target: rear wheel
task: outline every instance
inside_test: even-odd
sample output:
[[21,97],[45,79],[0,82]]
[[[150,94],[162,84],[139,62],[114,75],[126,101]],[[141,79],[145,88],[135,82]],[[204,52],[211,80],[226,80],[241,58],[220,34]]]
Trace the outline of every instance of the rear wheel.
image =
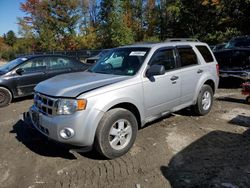
[[109,111],[105,113],[104,117],[101,120],[97,129],[95,143],[95,149],[103,156],[107,158],[112,159],[123,155],[128,152],[133,145],[136,138],[138,127],[137,121],[134,115],[129,111],[125,109],[120,108],[116,108]]
[[208,114],[211,110],[213,102],[213,92],[212,88],[208,85],[203,85],[199,93],[196,104],[193,107],[194,112],[198,115],[202,115],[201,116]]
[[0,87],[0,107],[2,107],[6,106],[10,103],[12,99],[12,95],[10,91],[7,89],[3,87]]

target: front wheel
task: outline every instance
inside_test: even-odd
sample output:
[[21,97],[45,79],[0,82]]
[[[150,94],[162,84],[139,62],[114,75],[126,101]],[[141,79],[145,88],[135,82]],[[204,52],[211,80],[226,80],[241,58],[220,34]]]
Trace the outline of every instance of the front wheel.
[[119,108],[115,108],[117,109],[111,109],[110,111],[106,112],[104,116],[100,122],[96,132],[95,145],[95,149],[103,156],[107,158],[111,159],[122,156],[123,155],[128,152],[133,145],[136,138],[138,128],[138,124],[136,119],[134,115],[129,111],[125,109]]
[[3,107],[9,105],[9,103],[10,103],[12,99],[12,95],[10,91],[7,89],[3,87],[0,87],[0,107]]
[[213,92],[212,88],[208,85],[203,85],[199,93],[196,104],[193,107],[193,111],[194,109],[195,114],[203,116],[204,115],[208,114],[211,110],[213,102]]

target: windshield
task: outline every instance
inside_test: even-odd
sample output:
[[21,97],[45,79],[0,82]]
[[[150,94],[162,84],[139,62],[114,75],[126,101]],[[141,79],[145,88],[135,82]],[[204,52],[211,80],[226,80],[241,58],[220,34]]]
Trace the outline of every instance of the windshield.
[[227,48],[232,48],[237,47],[242,48],[246,47],[244,48],[249,48],[250,46],[250,39],[239,39],[237,40],[232,40],[227,43],[225,47],[225,48],[229,49]]
[[119,48],[111,50],[99,59],[95,65],[89,69],[89,72],[93,72],[97,73],[108,74],[122,75],[129,76],[135,75],[138,71],[143,63],[150,49],[150,48],[129,47],[127,48]]
[[28,58],[18,58],[16,59],[15,59],[7,63],[2,66],[0,66],[0,71],[7,72],[11,70],[17,66],[24,61],[28,60],[26,59]]
[[101,57],[102,57],[110,51],[111,50],[106,49],[104,50],[103,50],[97,55]]

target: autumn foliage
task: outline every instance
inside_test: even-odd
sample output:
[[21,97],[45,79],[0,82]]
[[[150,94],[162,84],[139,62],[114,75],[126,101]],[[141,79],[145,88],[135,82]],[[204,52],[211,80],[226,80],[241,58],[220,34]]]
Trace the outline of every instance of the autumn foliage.
[[[175,37],[194,37],[206,42],[213,44],[224,42],[236,35],[245,35],[250,33],[250,1],[232,0],[28,0],[20,4],[20,9],[27,15],[17,19],[20,27],[19,34],[23,40],[17,40],[18,45],[13,44],[17,51],[19,50],[28,52],[34,51],[66,50],[108,48],[137,42],[150,41],[162,41],[168,38]],[[6,45],[8,49],[12,45],[4,44]]]

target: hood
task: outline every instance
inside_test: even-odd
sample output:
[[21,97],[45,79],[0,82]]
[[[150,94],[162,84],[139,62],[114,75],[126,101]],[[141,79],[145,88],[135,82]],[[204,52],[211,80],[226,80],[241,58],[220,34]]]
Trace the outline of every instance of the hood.
[[77,73],[72,73],[59,75],[39,83],[35,88],[35,91],[41,93],[51,96],[64,97],[76,97],[80,94],[88,91],[108,85],[122,81],[127,79],[131,77],[125,76],[113,75],[105,74],[101,74],[86,72],[79,72]]
[[0,76],[5,74],[7,72],[1,69],[0,70]]

